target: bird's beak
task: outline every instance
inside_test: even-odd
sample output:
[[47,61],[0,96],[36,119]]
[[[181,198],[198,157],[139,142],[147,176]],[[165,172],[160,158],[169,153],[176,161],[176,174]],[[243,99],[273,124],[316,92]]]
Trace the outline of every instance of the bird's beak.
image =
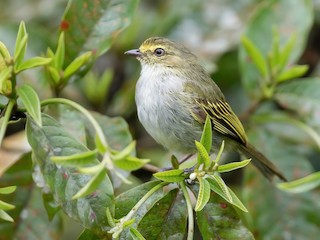
[[142,54],[139,49],[131,49],[133,50],[129,50],[124,53],[125,54],[131,55],[137,57],[142,56]]

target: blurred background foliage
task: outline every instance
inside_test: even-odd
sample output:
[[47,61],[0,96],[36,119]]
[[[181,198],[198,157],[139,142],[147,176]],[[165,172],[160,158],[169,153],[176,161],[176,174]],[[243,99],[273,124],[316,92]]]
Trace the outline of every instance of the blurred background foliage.
[[[244,78],[239,61],[239,52],[240,36],[256,23],[249,22],[261,6],[269,1],[257,0],[205,0],[201,1],[185,0],[159,0],[153,1],[139,0],[131,25],[112,39],[112,47],[96,61],[91,71],[81,79],[76,79],[64,89],[60,96],[71,99],[92,110],[111,116],[122,116],[128,122],[133,138],[137,140],[137,148],[138,156],[152,159],[154,164],[162,168],[169,165],[169,154],[146,133],[137,119],[134,97],[135,85],[140,73],[140,67],[137,61],[123,55],[126,50],[139,47],[146,38],[153,36],[164,36],[183,43],[197,55],[213,78],[221,88],[236,113],[240,115],[249,107],[252,101],[247,93],[246,84],[240,81]],[[247,223],[257,239],[318,239],[320,231],[320,200],[319,189],[298,195],[292,195],[280,191],[274,187],[255,171],[248,170],[244,176],[241,173],[230,177],[230,182],[238,187],[238,193],[250,212]],[[250,141],[259,148],[283,170],[289,179],[295,179],[320,170],[319,146],[315,145],[305,133],[285,121],[273,121],[272,116],[257,115],[245,121]],[[1,0],[0,5],[0,38],[13,53],[17,29],[21,20],[25,21],[29,35],[27,56],[45,55],[48,47],[55,50],[62,19],[68,0]],[[302,35],[297,35],[299,52],[296,57],[298,63],[308,65],[309,69],[304,77],[319,77],[320,73],[320,0],[314,0],[312,10],[314,15],[309,26],[305,27]],[[304,99],[291,98],[279,94],[280,102],[266,102],[258,109],[259,113],[268,112],[269,108],[280,112],[284,109],[288,109],[295,113],[299,110],[298,117],[320,134],[320,104],[319,100],[309,112],[310,105],[301,103]],[[42,69],[35,69],[21,74],[19,80],[32,84],[42,100],[53,96]],[[299,4],[310,1],[288,1],[289,9],[284,9],[283,13],[287,18],[297,20],[297,30],[307,17],[299,11]],[[0,153],[0,173],[4,171],[13,159],[5,157],[8,151],[26,151],[28,147],[9,148],[16,143],[14,142]],[[73,239],[82,228],[68,219],[64,239]],[[27,193],[32,184],[30,171],[18,181],[23,181],[26,194],[31,199],[39,200],[39,193]],[[261,28],[260,37],[254,38],[262,44],[271,44],[272,36],[265,36],[265,32]],[[150,178],[151,174],[142,170],[134,173],[136,182]],[[17,123],[9,126],[8,135],[22,130],[23,124]],[[59,218],[50,224],[55,233],[61,231]],[[22,225],[16,235],[17,240],[28,225]],[[275,16],[274,21],[275,27],[283,26]],[[41,239],[34,235],[27,239]],[[40,224],[49,220],[38,219]],[[4,105],[4,99],[0,97],[0,104]],[[26,222],[31,227],[36,223]],[[311,86],[310,94],[315,94]],[[123,189],[132,187],[124,185]],[[29,204],[37,204],[32,200]],[[260,29],[255,29],[258,35]],[[295,107],[290,109],[292,103]]]

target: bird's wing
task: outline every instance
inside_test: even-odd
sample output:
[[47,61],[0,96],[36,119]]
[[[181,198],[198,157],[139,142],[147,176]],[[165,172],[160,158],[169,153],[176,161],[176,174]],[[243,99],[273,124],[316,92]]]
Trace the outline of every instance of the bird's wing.
[[196,100],[197,107],[193,109],[192,113],[191,113],[195,120],[203,124],[207,115],[211,118],[212,122],[212,126],[214,130],[220,133],[225,136],[235,140],[244,144],[248,143],[247,142],[247,137],[244,130],[242,124],[231,108],[229,104],[223,100],[206,101],[204,100]]

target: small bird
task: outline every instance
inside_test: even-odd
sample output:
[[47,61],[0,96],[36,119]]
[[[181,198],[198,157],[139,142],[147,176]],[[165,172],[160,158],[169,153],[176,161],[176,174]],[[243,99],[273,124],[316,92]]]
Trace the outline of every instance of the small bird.
[[252,163],[260,170],[262,174],[272,181],[274,174],[286,182],[286,177],[277,169],[275,165],[249,143],[242,124],[229,105],[220,89],[199,63],[197,57],[193,54],[183,45],[162,37],[153,37],[144,41],[139,49],[128,50],[125,54],[131,55],[137,58],[140,62],[142,67],[140,77],[137,83],[135,99],[137,107],[138,117],[140,121],[148,133],[159,143],[169,150],[176,153],[190,154],[196,152],[195,141],[200,139],[207,114],[212,122],[213,135],[212,144],[214,148],[219,148],[223,139],[229,145],[247,157],[252,159]]

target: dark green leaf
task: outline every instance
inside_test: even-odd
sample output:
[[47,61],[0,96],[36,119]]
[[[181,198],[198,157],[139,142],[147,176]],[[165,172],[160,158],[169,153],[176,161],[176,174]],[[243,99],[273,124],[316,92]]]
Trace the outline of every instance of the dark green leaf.
[[[101,233],[107,225],[107,221],[105,211],[107,207],[113,212],[114,207],[113,190],[112,185],[107,175],[104,173],[104,178],[94,192],[86,197],[73,200],[72,197],[81,189],[88,184],[93,176],[79,173],[73,168],[69,168],[58,166],[49,159],[53,156],[66,156],[88,151],[88,149],[68,134],[66,130],[52,118],[42,114],[43,124],[42,128],[36,125],[30,118],[27,123],[27,134],[29,142],[32,147],[35,160],[39,165],[42,173],[46,182],[49,186],[53,194],[56,201],[70,217],[78,221],[84,226],[97,234]],[[91,164],[99,164],[98,160],[94,160]]]
[[304,115],[308,112],[313,111],[317,107],[319,107],[320,97],[320,78],[308,78],[304,79],[299,79],[295,81],[285,83],[277,87],[274,98],[285,108],[291,109],[296,111],[302,115]]
[[216,194],[212,193],[209,201],[203,209],[202,211],[197,212],[197,224],[204,240],[211,239],[221,239],[230,240],[239,239],[246,240],[248,239],[253,240],[254,238],[252,234],[243,224],[241,220],[232,206],[228,203],[223,200]]
[[41,111],[40,105],[40,101],[37,94],[33,88],[31,86],[27,85],[23,85],[17,89],[17,92],[23,104],[27,111],[27,112],[32,118],[40,127],[42,126]]
[[106,0],[96,1],[82,0],[80,1],[70,1],[61,23],[61,30],[65,32],[66,45],[67,65],[80,53],[86,51],[93,51],[100,55],[107,51],[110,47],[114,36],[130,24],[132,16],[138,2],[137,0],[131,0],[127,1],[121,0],[113,0],[115,1]]
[[187,221],[187,211],[186,202],[182,193],[182,192],[177,189],[173,189],[156,203],[147,213],[143,218],[138,225],[138,229],[141,234],[147,239],[171,239],[169,238],[180,240],[184,239],[186,229]]
[[85,229],[78,238],[77,240],[96,240],[101,238],[95,234],[87,229]]
[[180,169],[175,169],[171,170],[160,172],[153,174],[154,177],[165,182],[178,182],[183,181],[186,177],[184,175],[184,170]]

